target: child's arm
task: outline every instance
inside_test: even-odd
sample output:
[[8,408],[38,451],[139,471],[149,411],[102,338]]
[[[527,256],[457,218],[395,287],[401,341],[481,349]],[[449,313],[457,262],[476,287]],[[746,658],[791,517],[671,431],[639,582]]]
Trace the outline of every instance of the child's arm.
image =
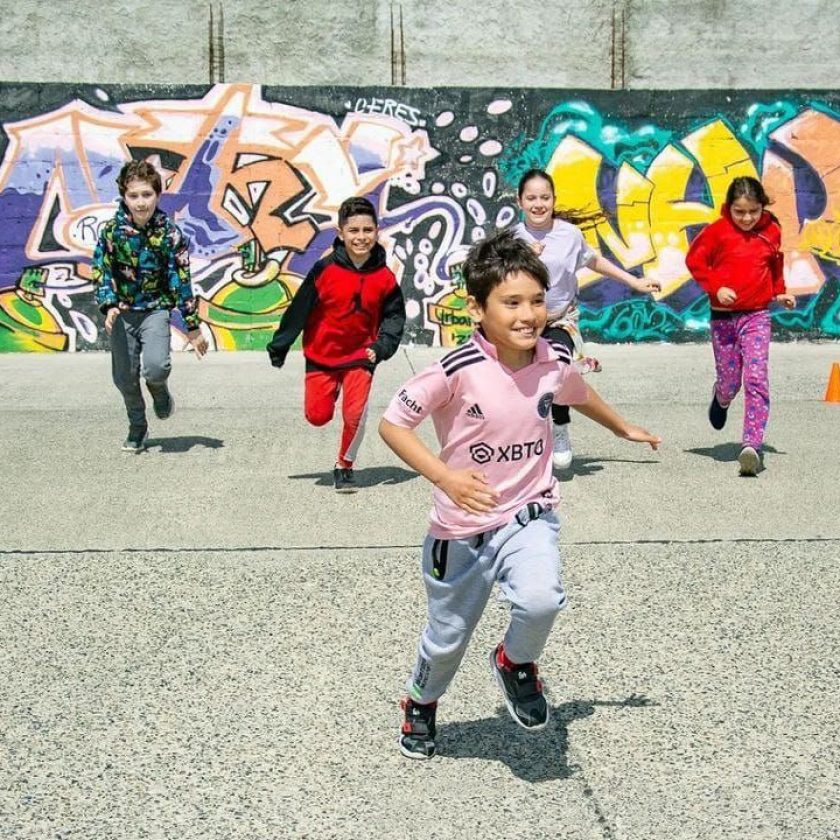
[[472,469],[452,470],[428,449],[412,429],[396,425],[384,419],[380,420],[379,430],[380,436],[399,458],[433,484],[439,487],[462,510],[473,513],[483,513],[492,510],[498,501],[498,493],[488,485],[486,475],[480,471]]
[[382,318],[376,340],[367,350],[368,359],[373,363],[386,360],[392,357],[398,348],[403,334],[406,317],[404,299],[399,285],[395,284],[394,288],[383,301]]
[[200,322],[191,280],[189,256],[189,241],[174,224],[170,236],[168,260],[169,287],[175,295],[176,305],[188,329],[188,339],[195,351],[196,357],[200,359],[207,352],[208,344],[200,330]]
[[110,226],[106,226],[102,231],[98,239],[94,253],[92,263],[91,281],[95,288],[95,302],[102,313],[106,316],[105,325],[106,333],[110,334],[116,319],[119,315],[119,302],[114,286],[111,262],[111,247],[108,239]]
[[614,264],[601,255],[597,255],[588,267],[597,273],[624,283],[637,292],[645,293],[661,291],[661,283],[657,280],[649,278],[638,278]]
[[591,386],[587,385],[587,402],[570,406],[580,413],[598,423],[611,431],[617,436],[633,442],[648,443],[655,451],[661,442],[661,438],[638,426],[629,423],[604,401]]
[[322,265],[320,260],[309,272],[292,299],[291,303],[284,313],[277,328],[271,340],[266,346],[273,367],[281,368],[292,345],[304,328],[309,314],[318,302],[316,279],[320,275]]

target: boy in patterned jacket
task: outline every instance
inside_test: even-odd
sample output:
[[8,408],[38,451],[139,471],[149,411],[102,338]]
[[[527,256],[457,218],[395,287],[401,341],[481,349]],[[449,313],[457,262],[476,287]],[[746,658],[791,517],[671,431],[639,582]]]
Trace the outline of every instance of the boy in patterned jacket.
[[117,180],[121,202],[115,216],[102,228],[93,258],[92,273],[96,301],[105,318],[105,328],[111,340],[113,382],[123,395],[129,422],[129,431],[122,450],[136,454],[145,450],[148,430],[140,376],[144,376],[157,418],[166,419],[172,415],[175,405],[167,384],[171,368],[169,312],[177,306],[188,328],[188,338],[199,359],[205,354],[208,345],[200,330],[190,276],[188,241],[174,222],[157,206],[162,189],[160,174],[146,161],[133,161],[123,165]]
[[[453,678],[495,582],[511,604],[511,620],[503,641],[490,652],[490,667],[514,722],[528,730],[542,730],[550,719],[536,664],[557,614],[566,605],[558,554],[558,485],[552,473],[551,405],[568,404],[621,437],[657,448],[661,439],[623,419],[583,382],[565,345],[539,338],[547,319],[548,270],[529,247],[507,230],[473,246],[464,265],[468,310],[477,328],[471,339],[407,381],[393,398],[380,424],[380,435],[402,460],[434,484],[434,505],[423,549],[422,568],[428,603],[428,620],[419,642],[417,659],[403,704],[404,718],[399,743],[403,755],[423,760],[435,755],[436,703]],[[439,456],[429,450],[413,430],[426,417],[431,415],[441,448]]]

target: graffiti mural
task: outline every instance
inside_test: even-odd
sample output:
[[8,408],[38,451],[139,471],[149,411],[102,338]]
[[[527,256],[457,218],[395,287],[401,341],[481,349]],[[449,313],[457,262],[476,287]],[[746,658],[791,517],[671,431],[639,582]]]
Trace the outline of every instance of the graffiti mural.
[[[584,216],[583,233],[593,246],[632,273],[659,278],[663,289],[653,297],[634,295],[626,287],[588,271],[580,273],[583,330],[592,341],[706,340],[709,306],[685,268],[684,256],[693,237],[717,215],[731,177],[746,174],[762,178],[782,224],[787,286],[800,297],[796,310],[773,312],[775,337],[840,338],[840,95],[834,93],[570,92],[544,90],[279,88],[243,85],[126,88],[0,83],[0,351],[66,351],[107,347],[102,320],[93,303],[89,264],[101,225],[115,212],[116,174],[127,159],[147,159],[160,171],[165,188],[160,204],[190,237],[192,274],[206,331],[216,349],[262,349],[310,267],[332,247],[338,205],[349,195],[365,195],[379,210],[382,242],[407,299],[407,342],[455,346],[471,331],[459,267],[470,244],[517,219],[515,186],[521,173],[534,165],[548,169],[556,180],[557,210]],[[184,341],[175,324],[174,346]]]

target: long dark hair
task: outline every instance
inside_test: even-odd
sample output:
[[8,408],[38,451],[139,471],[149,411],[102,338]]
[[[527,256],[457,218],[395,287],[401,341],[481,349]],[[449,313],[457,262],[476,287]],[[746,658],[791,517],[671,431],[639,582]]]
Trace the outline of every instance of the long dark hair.
[[[564,209],[559,211],[555,209],[553,213],[553,217],[584,228],[595,227],[601,222],[607,219],[607,215],[602,211],[586,212],[576,209]],[[526,171],[520,178],[517,189],[517,195],[520,201],[528,182],[534,179],[540,179],[545,181],[550,185],[552,196],[556,195],[552,177],[544,170],[537,168],[533,168]]]
[[733,179],[727,191],[726,198],[726,204],[730,205],[736,200],[743,197],[759,204],[765,208],[772,203],[759,180],[753,177],[747,176],[741,176]]

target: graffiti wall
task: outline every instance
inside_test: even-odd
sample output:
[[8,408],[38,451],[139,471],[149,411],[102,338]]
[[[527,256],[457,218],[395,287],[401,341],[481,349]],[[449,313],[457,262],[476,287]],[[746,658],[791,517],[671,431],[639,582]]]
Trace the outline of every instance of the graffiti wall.
[[730,179],[743,174],[759,176],[774,200],[773,211],[782,223],[787,285],[799,298],[797,309],[772,313],[776,338],[840,338],[840,92],[625,92],[536,90],[279,88],[244,85],[137,88],[0,83],[0,351],[96,350],[108,346],[90,287],[90,261],[101,225],[114,214],[118,168],[130,158],[150,160],[160,172],[166,189],[160,203],[190,238],[192,274],[206,331],[217,349],[262,349],[310,267],[332,247],[339,203],[350,195],[366,195],[379,210],[382,242],[408,302],[407,342],[453,346],[470,332],[458,267],[469,244],[517,219],[515,186],[521,173],[535,165],[550,170],[557,186],[557,209],[586,215],[583,232],[592,245],[631,273],[659,278],[663,290],[652,297],[633,294],[625,286],[585,270],[580,276],[583,331],[593,342],[706,340],[709,304],[685,269],[684,256],[693,237],[717,215]]

